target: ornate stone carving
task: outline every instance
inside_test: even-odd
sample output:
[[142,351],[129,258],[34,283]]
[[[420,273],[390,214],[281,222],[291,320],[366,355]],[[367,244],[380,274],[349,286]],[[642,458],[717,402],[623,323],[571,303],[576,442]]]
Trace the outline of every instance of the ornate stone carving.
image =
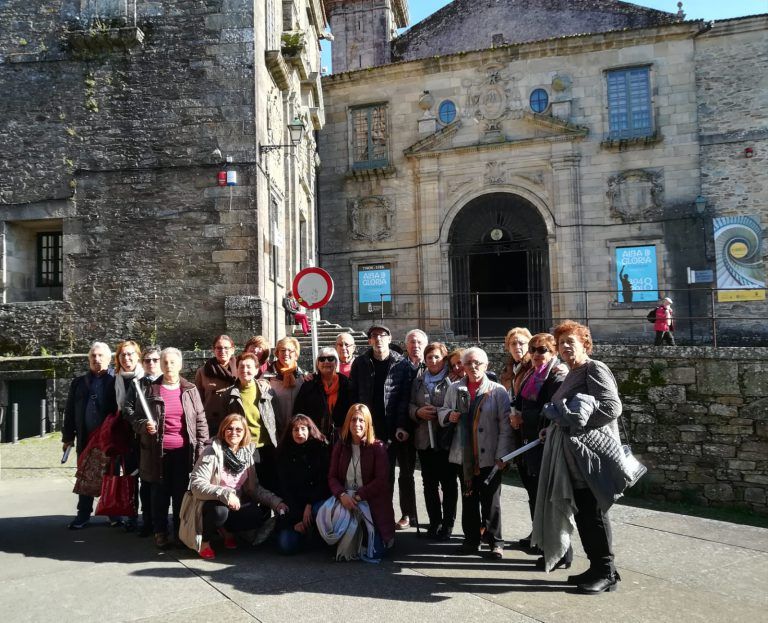
[[521,178],[535,185],[542,186],[544,183],[544,171],[537,171],[521,172],[515,173],[516,176]]
[[349,201],[349,225],[352,238],[372,242],[389,238],[392,234],[393,222],[395,211],[389,200],[382,196],[371,196]]
[[612,214],[625,222],[656,216],[662,212],[664,199],[663,172],[654,170],[636,169],[622,172],[608,179],[608,190],[606,194]]
[[508,181],[508,165],[505,163],[495,161],[486,162],[486,167],[484,179],[485,183],[491,185],[497,185],[506,184]]
[[449,193],[454,194],[462,188],[473,181],[473,178],[467,177],[461,178],[453,178],[448,181],[447,185]]
[[506,118],[521,118],[524,108],[519,89],[516,85],[517,79],[506,72],[502,65],[488,65],[477,70],[484,76],[478,80],[465,79],[462,84],[465,90],[465,98],[464,109],[462,113],[465,118],[474,118],[485,123],[486,133],[497,134],[501,128],[501,121]]

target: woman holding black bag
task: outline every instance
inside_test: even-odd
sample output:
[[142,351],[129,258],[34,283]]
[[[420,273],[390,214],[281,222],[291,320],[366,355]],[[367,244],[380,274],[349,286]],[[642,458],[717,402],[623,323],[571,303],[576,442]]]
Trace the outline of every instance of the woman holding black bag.
[[437,409],[442,407],[447,390],[451,383],[447,361],[447,347],[440,342],[433,342],[424,349],[426,368],[420,368],[412,385],[409,412],[411,419],[416,423],[413,434],[414,443],[418,452],[421,469],[425,502],[429,518],[428,536],[444,541],[450,539],[455,519],[458,495],[458,485],[455,467],[448,462],[448,454],[454,429],[453,425],[442,427],[437,418]]

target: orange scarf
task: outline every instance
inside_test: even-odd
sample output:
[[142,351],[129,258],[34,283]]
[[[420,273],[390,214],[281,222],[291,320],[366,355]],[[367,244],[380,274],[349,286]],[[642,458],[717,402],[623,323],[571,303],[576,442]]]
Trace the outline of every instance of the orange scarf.
[[297,363],[295,362],[286,367],[282,367],[279,361],[275,361],[275,369],[282,377],[283,387],[287,389],[295,387],[296,383],[295,374],[297,367]]
[[328,385],[321,379],[327,399],[329,411],[332,414],[334,408],[338,398],[339,382],[339,378],[337,373],[333,373],[332,382]]

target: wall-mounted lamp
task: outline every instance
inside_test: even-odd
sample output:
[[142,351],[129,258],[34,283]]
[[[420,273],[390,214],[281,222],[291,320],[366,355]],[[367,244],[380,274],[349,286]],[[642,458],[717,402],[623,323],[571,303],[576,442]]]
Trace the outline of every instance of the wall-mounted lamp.
[[305,128],[303,121],[297,116],[287,125],[289,131],[291,144],[271,145],[261,145],[258,150],[261,154],[278,149],[285,148],[295,147],[301,142]]
[[697,213],[700,217],[705,213],[707,202],[706,198],[700,195],[694,200],[694,205]]
[[754,157],[754,150],[752,147],[749,147],[745,148],[744,153],[745,158],[750,158]]

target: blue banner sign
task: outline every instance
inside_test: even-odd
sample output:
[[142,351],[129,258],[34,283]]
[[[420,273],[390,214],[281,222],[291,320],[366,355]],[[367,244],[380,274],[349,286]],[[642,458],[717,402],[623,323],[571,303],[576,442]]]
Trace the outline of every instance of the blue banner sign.
[[360,315],[380,314],[383,302],[385,313],[391,313],[391,264],[387,263],[380,264],[358,265],[358,299],[359,307],[358,311]]
[[648,246],[616,247],[616,259],[618,302],[624,303],[659,301],[658,288],[658,278],[656,248],[653,244]]

